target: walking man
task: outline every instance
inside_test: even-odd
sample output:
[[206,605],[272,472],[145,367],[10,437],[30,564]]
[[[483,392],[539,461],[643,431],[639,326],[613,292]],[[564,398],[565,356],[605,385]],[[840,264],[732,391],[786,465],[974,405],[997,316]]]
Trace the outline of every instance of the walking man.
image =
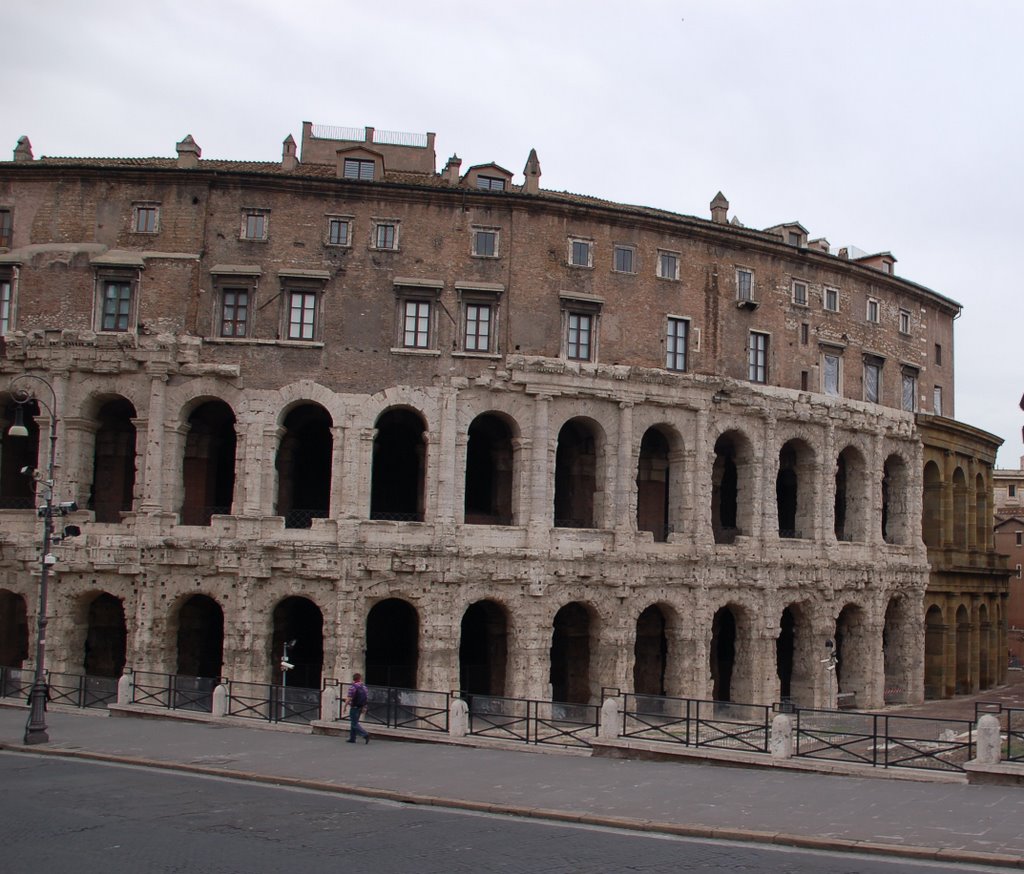
[[370,735],[360,724],[359,719],[367,703],[368,697],[367,687],[362,681],[361,673],[354,673],[346,696],[345,703],[349,710],[350,734],[347,743],[355,743],[357,734],[363,737],[365,743],[369,743]]

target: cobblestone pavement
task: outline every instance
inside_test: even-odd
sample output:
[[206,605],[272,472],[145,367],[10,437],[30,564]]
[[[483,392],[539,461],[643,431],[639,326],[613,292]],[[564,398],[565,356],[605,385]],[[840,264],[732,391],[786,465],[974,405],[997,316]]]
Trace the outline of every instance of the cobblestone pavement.
[[901,715],[973,720],[975,719],[975,706],[977,702],[994,702],[1006,707],[1024,708],[1024,670],[1009,670],[1006,685],[970,695],[958,696],[952,699],[927,701],[920,705],[904,706],[890,706],[879,712]]

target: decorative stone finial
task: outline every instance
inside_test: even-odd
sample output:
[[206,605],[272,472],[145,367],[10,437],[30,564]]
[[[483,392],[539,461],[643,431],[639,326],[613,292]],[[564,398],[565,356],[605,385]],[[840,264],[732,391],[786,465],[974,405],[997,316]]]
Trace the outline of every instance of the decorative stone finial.
[[727,213],[730,204],[721,191],[719,191],[710,204],[712,221],[716,223],[728,223]]
[[458,185],[460,177],[461,159],[454,153],[448,160],[442,174],[444,180],[446,184],[453,187]]
[[197,167],[201,156],[201,149],[191,135],[187,135],[182,141],[176,144],[176,148],[178,156],[177,164],[179,168],[193,168]]
[[33,154],[31,144],[27,135],[22,135],[18,140],[13,155],[14,161],[19,162],[27,162],[33,160]]
[[539,193],[539,181],[541,174],[541,169],[538,157],[535,149],[531,149],[524,171],[525,179],[524,192],[528,194],[535,194]]
[[296,151],[296,142],[290,133],[283,142],[283,149],[281,166],[284,171],[294,171],[298,165],[298,161]]

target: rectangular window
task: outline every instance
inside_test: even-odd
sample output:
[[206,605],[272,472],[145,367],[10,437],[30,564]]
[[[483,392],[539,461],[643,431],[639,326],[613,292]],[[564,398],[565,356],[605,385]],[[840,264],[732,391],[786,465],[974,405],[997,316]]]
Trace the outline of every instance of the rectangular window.
[[0,248],[10,248],[12,244],[12,212],[8,209],[0,209]]
[[492,314],[492,308],[489,304],[473,303],[467,303],[465,310],[465,326],[464,349],[468,352],[490,352],[490,345]]
[[942,348],[941,344],[936,343],[934,346],[934,362],[937,366],[941,366],[943,362],[942,359]]
[[823,356],[823,390],[825,394],[836,397],[841,396],[841,356],[833,353],[825,353]]
[[592,267],[592,245],[590,241],[580,240],[570,240],[569,262],[571,266],[584,267]]
[[740,301],[749,301],[753,300],[753,272],[743,269],[736,270],[737,298]]
[[1017,497],[1017,486],[1014,484],[1010,484],[1008,487],[1008,497],[1013,498]]
[[369,181],[373,180],[375,176],[375,162],[370,160],[351,158],[345,158],[343,162],[343,175],[345,179]]
[[132,229],[134,233],[149,234],[154,234],[158,232],[159,204],[137,204],[133,206],[133,222]]
[[825,310],[833,312],[839,312],[839,293],[838,289],[832,288],[825,288],[824,291],[823,302],[823,306]]
[[328,217],[327,240],[328,244],[334,246],[346,246],[350,245],[350,220],[342,218]]
[[669,316],[666,340],[666,369],[683,372],[687,370],[687,348],[689,320]]
[[479,257],[486,257],[490,258],[497,257],[498,253],[498,231],[493,229],[475,229],[473,232],[473,248],[472,255]]
[[1016,577],[1017,579],[1021,579],[1022,575],[1022,568],[1021,564],[1017,564],[1016,567]]
[[398,224],[382,222],[375,225],[374,236],[374,248],[382,250],[394,250],[398,248]]
[[938,416],[943,416],[942,397],[942,390],[941,386],[934,386],[933,393],[933,413]]
[[316,336],[316,325],[317,293],[310,291],[291,291],[288,298],[289,308],[288,339],[297,340],[314,340]]
[[0,335],[11,332],[12,327],[13,284],[11,280],[3,277],[0,281]]
[[917,373],[906,368],[902,374],[901,408],[905,411],[915,412],[917,408]]
[[868,297],[866,309],[866,321],[873,323],[879,323],[879,302],[875,299]]
[[658,277],[664,279],[675,280],[679,280],[679,257],[676,253],[661,251],[658,254]]
[[808,288],[806,282],[794,281],[792,285],[792,300],[795,305],[804,306],[808,306]]
[[750,381],[758,383],[767,383],[768,375],[768,349],[769,335],[757,332],[751,332],[749,336],[748,359],[748,377]]
[[501,191],[505,190],[506,182],[504,178],[481,175],[478,175],[476,185],[478,189],[486,190]]
[[101,318],[101,330],[108,331],[124,332],[128,331],[131,323],[132,287],[131,282],[107,281],[103,285],[103,294]]
[[1024,532],[1018,531],[1015,534],[1015,545],[1020,546],[1024,545]]
[[898,316],[898,327],[899,333],[906,335],[910,335],[910,312],[904,309],[900,309]]
[[873,403],[880,403],[881,376],[881,366],[877,363],[868,361],[864,365],[864,400]]
[[807,345],[809,342],[809,323],[803,322],[800,326],[800,339],[801,345]]
[[589,314],[570,312],[568,316],[567,351],[567,358],[574,360],[589,361],[591,357],[591,337],[593,321],[593,317]]
[[633,247],[625,246],[615,246],[613,254],[613,271],[621,273],[634,273],[635,251]]
[[430,349],[430,342],[431,302],[422,300],[405,300],[403,307],[403,347],[413,349]]
[[248,336],[248,324],[250,297],[250,292],[248,288],[227,287],[222,290],[222,307],[220,336],[230,338],[243,338]]
[[264,210],[248,210],[243,212],[243,218],[241,232],[242,239],[253,241],[267,240],[268,222],[268,211]]

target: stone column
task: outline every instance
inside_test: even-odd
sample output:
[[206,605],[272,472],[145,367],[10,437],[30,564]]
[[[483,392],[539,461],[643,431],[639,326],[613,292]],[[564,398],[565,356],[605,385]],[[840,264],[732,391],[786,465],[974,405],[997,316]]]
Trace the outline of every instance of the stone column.
[[530,462],[530,511],[529,518],[530,540],[546,546],[549,537],[553,518],[553,490],[551,481],[554,473],[552,462],[553,451],[549,430],[549,419],[552,397],[548,395],[537,395],[533,405],[534,419]]
[[821,540],[828,545],[837,543],[835,532],[835,494],[836,486],[835,479],[837,463],[835,452],[835,431],[833,423],[829,419],[825,429],[823,439],[819,497],[820,495],[819,512],[821,523]]
[[465,453],[468,435],[458,434],[458,389],[453,386],[446,386],[440,398],[440,417],[437,437],[431,448],[436,451],[436,456],[428,459],[428,478],[436,481],[436,486],[428,490],[434,494],[435,499],[432,511],[434,520],[444,528],[451,529],[457,519],[461,520],[463,514],[456,509],[456,494],[464,495],[464,489],[457,488],[456,481],[465,479],[457,474],[459,470],[465,471]]
[[609,520],[620,535],[628,535],[635,530],[636,475],[633,446],[633,410],[634,406],[632,402],[619,402],[618,447],[615,482],[613,513],[605,513],[606,525]]
[[62,500],[75,500],[82,509],[87,507],[92,489],[95,458],[95,436],[98,426],[96,422],[89,419],[75,417],[62,419],[63,431],[61,438],[64,443],[62,455],[66,461],[62,470],[58,473],[55,498]]
[[877,432],[871,436],[871,456],[868,460],[870,489],[867,519],[868,528],[866,541],[876,547],[882,547],[884,543],[881,521],[882,495],[882,481],[884,474],[884,463],[882,441],[882,434]]
[[165,422],[165,395],[167,376],[164,372],[151,372],[149,406],[145,442],[144,462],[139,473],[143,485],[140,509],[143,513],[151,514],[163,511],[164,458],[163,449]]
[[331,479],[329,505],[329,517],[333,519],[343,518],[344,514],[344,500],[343,496],[345,473],[344,465],[345,461],[345,437],[346,431],[343,427],[335,425],[330,428],[332,439]]
[[778,541],[778,509],[775,486],[779,462],[779,451],[775,444],[776,422],[772,415],[766,414],[762,423],[761,465],[751,467],[756,470],[760,481],[759,495],[755,495],[754,508],[761,507],[761,513],[751,513],[755,530],[751,532],[753,536],[773,541]]
[[690,481],[691,489],[691,518],[687,527],[693,533],[694,541],[709,547],[714,541],[711,514],[713,447],[709,445],[709,415],[706,406],[697,410],[692,456]]

